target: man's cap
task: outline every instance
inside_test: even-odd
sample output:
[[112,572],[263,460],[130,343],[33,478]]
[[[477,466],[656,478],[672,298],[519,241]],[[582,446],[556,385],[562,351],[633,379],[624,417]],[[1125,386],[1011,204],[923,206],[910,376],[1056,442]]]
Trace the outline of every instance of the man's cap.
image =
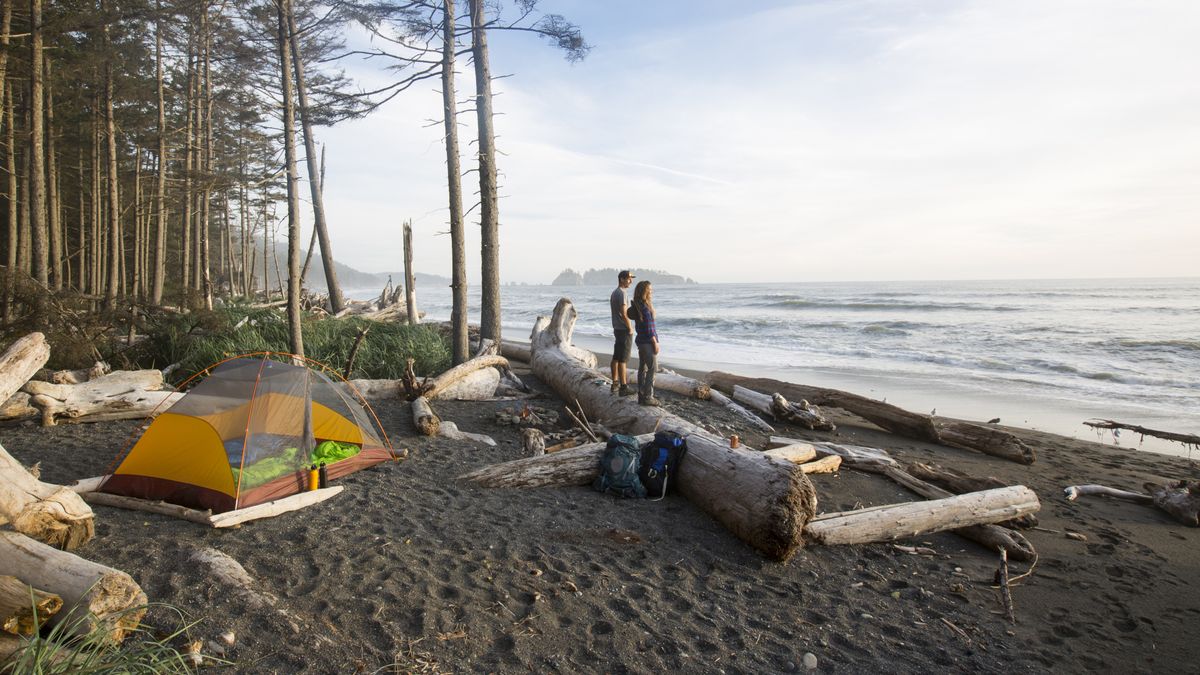
[[627,278],[631,279],[636,278],[629,270],[622,270],[618,275],[618,279],[622,279]]

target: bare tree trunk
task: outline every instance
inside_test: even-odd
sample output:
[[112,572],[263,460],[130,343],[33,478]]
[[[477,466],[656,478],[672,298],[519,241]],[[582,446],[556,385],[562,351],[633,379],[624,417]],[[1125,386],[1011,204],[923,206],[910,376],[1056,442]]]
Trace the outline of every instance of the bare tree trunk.
[[[4,113],[7,120],[5,127],[7,186],[8,207],[7,212],[7,251],[3,313],[5,323],[11,322],[13,316],[12,302],[13,298],[14,276],[17,271],[19,238],[18,187],[16,167],[14,130],[15,116],[12,92],[11,88],[6,88],[4,100]],[[11,3],[5,3],[5,22],[6,26],[4,42],[7,42],[7,20],[11,12]]]
[[181,251],[181,291],[185,297],[189,297],[192,284],[191,272],[192,258],[193,211],[194,207],[193,195],[194,191],[195,150],[194,141],[194,118],[197,102],[194,94],[195,90],[194,81],[197,75],[190,49],[194,43],[194,37],[189,40],[189,48],[186,104],[185,108],[186,120],[184,138],[185,147],[183,207],[181,225],[183,236]]
[[151,302],[156,305],[161,304],[165,285],[166,243],[167,226],[165,206],[167,161],[164,83],[162,51],[162,39],[161,0],[156,0],[155,47],[156,70],[158,159],[155,212],[155,236],[153,266],[153,279],[151,291]]
[[476,108],[478,121],[480,198],[481,202],[481,312],[480,335],[499,344],[502,339],[501,330],[499,274],[499,225],[491,83],[484,12],[484,0],[470,0],[472,35],[472,51],[476,78]]
[[409,325],[418,325],[419,319],[416,303],[415,284],[415,276],[413,270],[413,259],[412,226],[411,221],[405,221],[403,228],[405,287],[407,317]]
[[63,267],[64,248],[60,198],[58,187],[58,172],[55,141],[53,94],[51,79],[51,60],[44,57],[45,87],[45,111],[47,208],[49,239],[49,270],[52,287],[55,291],[60,291],[64,288]]
[[457,365],[469,360],[468,315],[468,296],[465,245],[465,233],[463,219],[460,155],[457,130],[456,91],[454,82],[455,56],[455,2],[447,0],[443,2],[444,17],[443,28],[442,95],[444,114],[444,126],[447,167],[452,269],[452,299],[451,330],[452,364]]
[[[118,167],[114,105],[114,84],[111,64],[105,63],[105,89],[104,96],[106,135],[107,141],[109,216],[109,278],[105,296],[105,306],[110,310],[115,308],[117,293],[121,283],[120,266],[122,254],[122,242],[120,204],[118,185]],[[104,27],[104,35],[106,51],[108,46],[108,26]]]
[[211,205],[213,140],[212,123],[212,88],[210,66],[211,38],[207,3],[202,7],[201,22],[203,63],[201,74],[202,80],[202,99],[203,121],[202,152],[201,156],[203,183],[199,224],[198,228],[200,248],[199,254],[201,289],[203,295],[205,308],[211,312],[213,305],[212,263],[210,259]]
[[30,156],[29,188],[30,198],[30,222],[32,253],[32,275],[41,286],[48,287],[48,268],[49,250],[47,245],[45,180],[44,117],[42,8],[42,0],[30,0],[30,108],[31,112],[29,152]]
[[295,116],[288,32],[289,18],[291,14],[290,0],[275,0],[278,17],[278,47],[280,59],[283,106],[284,135],[288,204],[288,272],[287,307],[290,347],[291,353],[300,356],[304,355],[303,349],[300,300],[301,288],[299,250],[300,242],[298,181],[295,136]]
[[[86,209],[84,184],[84,150],[80,146],[77,157],[77,173],[79,178],[78,207],[79,257],[77,275],[77,288],[82,292],[87,292],[88,286],[88,256],[89,250],[88,246]],[[82,136],[82,126],[80,130]]]
[[314,218],[314,227],[320,246],[331,311],[335,314],[341,312],[345,305],[336,272],[323,201],[323,178],[318,170],[316,150],[313,137],[304,73],[304,68],[295,18],[289,2],[286,17],[288,24],[291,52],[295,70],[296,88],[299,104],[300,119],[305,147],[307,167]]

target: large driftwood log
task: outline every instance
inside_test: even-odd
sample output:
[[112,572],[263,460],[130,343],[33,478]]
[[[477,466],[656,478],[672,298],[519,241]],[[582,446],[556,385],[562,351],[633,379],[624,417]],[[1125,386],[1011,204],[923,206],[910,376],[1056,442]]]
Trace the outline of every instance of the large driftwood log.
[[214,528],[227,528],[246,522],[276,516],[324,501],[339,494],[344,490],[344,486],[339,485],[295,494],[276,500],[244,508],[213,515],[208,519]]
[[[942,488],[952,494],[959,494],[1003,487],[1009,484],[995,477],[974,477],[953,469],[920,462],[912,462],[905,465],[905,471],[912,477]],[[1003,526],[1014,528],[1031,528],[1039,525],[1036,515],[1031,514],[1021,518],[1005,522]]]
[[1143,436],[1150,436],[1170,441],[1181,443],[1187,446],[1200,447],[1200,436],[1152,429],[1136,425],[1102,419],[1095,419],[1082,422],[1083,424],[1099,430],[1127,430]]
[[80,632],[103,628],[114,641],[120,642],[129,630],[137,626],[145,612],[147,597],[128,574],[56,549],[14,532],[0,531],[0,567],[30,586],[61,596],[64,608],[47,622],[52,625],[66,621],[77,622]]
[[9,422],[40,417],[40,409],[32,405],[32,397],[27,393],[18,391],[0,405],[0,421]]
[[421,434],[427,436],[437,436],[441,421],[439,417],[434,413],[427,399],[423,396],[419,396],[411,402],[414,424]]
[[83,369],[50,371],[46,369],[41,370],[34,379],[41,380],[57,384],[79,384],[102,376],[112,372],[111,366],[106,362],[98,361],[92,367]]
[[[429,400],[441,398],[456,398],[464,400],[477,400],[493,397],[500,378],[498,369],[509,369],[509,361],[501,355],[483,355],[464,362],[442,373],[430,382],[423,394]],[[486,383],[490,383],[490,390],[486,389]],[[480,372],[485,379],[479,380]],[[471,384],[464,384],[464,379]]]
[[682,495],[730,529],[733,533],[771,559],[786,560],[801,546],[803,526],[815,509],[815,490],[798,466],[754,452],[730,449],[724,439],[714,438],[699,427],[659,408],[642,407],[628,397],[612,397],[608,382],[594,372],[595,356],[570,344],[577,313],[571,302],[563,297],[556,306],[552,318],[539,317],[532,340],[532,372],[567,401],[575,401],[589,419],[609,428],[635,434],[650,433],[663,428],[687,436],[688,452],[681,465],[677,485]]
[[839,408],[858,416],[890,432],[906,437],[984,453],[1024,464],[1032,464],[1035,460],[1035,451],[1014,435],[990,426],[937,418],[904,410],[896,406],[850,393],[837,390],[783,382],[766,378],[751,378],[715,371],[707,374],[705,379],[713,386],[729,392],[737,385],[753,389],[775,391],[793,399],[804,399],[815,405]]
[[[596,442],[533,457],[524,458],[487,466],[460,476],[460,479],[472,482],[483,487],[538,487],[584,485],[590,484],[600,473],[599,462],[607,442]],[[644,434],[636,436],[639,444],[653,440],[654,434]]]
[[[816,454],[839,457],[849,466],[859,470],[884,475],[907,488],[928,499],[943,499],[954,495],[950,492],[918,479],[907,473],[901,465],[884,450],[859,446],[852,446],[823,442],[808,444],[784,437],[772,437],[769,443],[780,451],[793,452],[802,452],[805,446],[810,447]],[[983,524],[953,529],[954,533],[993,550],[1006,549],[1014,559],[1027,562],[1036,559],[1037,554],[1032,544],[1021,534],[1001,525]],[[1035,517],[1031,513],[1005,522],[1024,522]]]
[[819,409],[803,400],[796,404],[790,403],[779,393],[767,395],[738,385],[734,385],[732,393],[733,400],[771,416],[775,419],[797,424],[811,430],[833,431],[837,428],[824,417]]
[[31,636],[51,617],[59,611],[63,604],[62,598],[57,595],[36,589],[13,576],[0,575],[0,630],[14,635]]
[[15,341],[0,357],[0,401],[6,401],[25,384],[49,360],[50,348],[41,332],[33,332]]
[[929,501],[904,503],[841,513],[823,514],[809,521],[805,529],[805,535],[817,544],[853,544],[896,540],[929,533],[1000,521],[1036,511],[1041,507],[1036,495],[1026,486],[1014,486]]
[[[700,400],[711,400],[711,388],[708,384],[695,379],[667,371],[655,373],[654,382],[655,388],[675,393]],[[631,374],[630,381],[631,385],[637,381],[636,374]]]
[[68,488],[38,481],[2,447],[0,447],[0,525],[8,521],[15,530],[56,547],[71,549],[81,546],[90,541],[94,533],[94,520],[92,510],[75,492]]
[[79,384],[57,384],[35,381],[28,382],[22,389],[32,395],[32,402],[41,409],[43,424],[50,427],[61,419],[74,422],[140,418],[165,411],[184,394],[165,390],[161,371],[153,370],[137,371],[119,371]]

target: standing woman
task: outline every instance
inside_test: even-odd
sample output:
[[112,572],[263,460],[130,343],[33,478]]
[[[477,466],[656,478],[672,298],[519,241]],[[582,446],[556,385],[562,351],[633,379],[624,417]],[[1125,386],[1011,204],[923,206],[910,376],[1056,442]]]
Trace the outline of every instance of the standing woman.
[[652,289],[650,281],[644,280],[637,284],[628,313],[635,323],[636,334],[635,343],[638,349],[639,362],[638,371],[638,403],[644,406],[661,406],[660,402],[654,397],[654,378],[657,367],[657,356],[659,352],[658,336],[656,331],[655,312],[652,303]]

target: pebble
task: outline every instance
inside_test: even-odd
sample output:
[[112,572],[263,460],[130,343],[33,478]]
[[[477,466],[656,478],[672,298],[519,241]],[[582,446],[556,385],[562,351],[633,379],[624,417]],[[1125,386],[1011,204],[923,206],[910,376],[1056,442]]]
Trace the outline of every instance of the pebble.
[[808,652],[803,655],[802,661],[806,670],[811,671],[815,670],[818,665],[818,659],[816,655],[810,652]]

